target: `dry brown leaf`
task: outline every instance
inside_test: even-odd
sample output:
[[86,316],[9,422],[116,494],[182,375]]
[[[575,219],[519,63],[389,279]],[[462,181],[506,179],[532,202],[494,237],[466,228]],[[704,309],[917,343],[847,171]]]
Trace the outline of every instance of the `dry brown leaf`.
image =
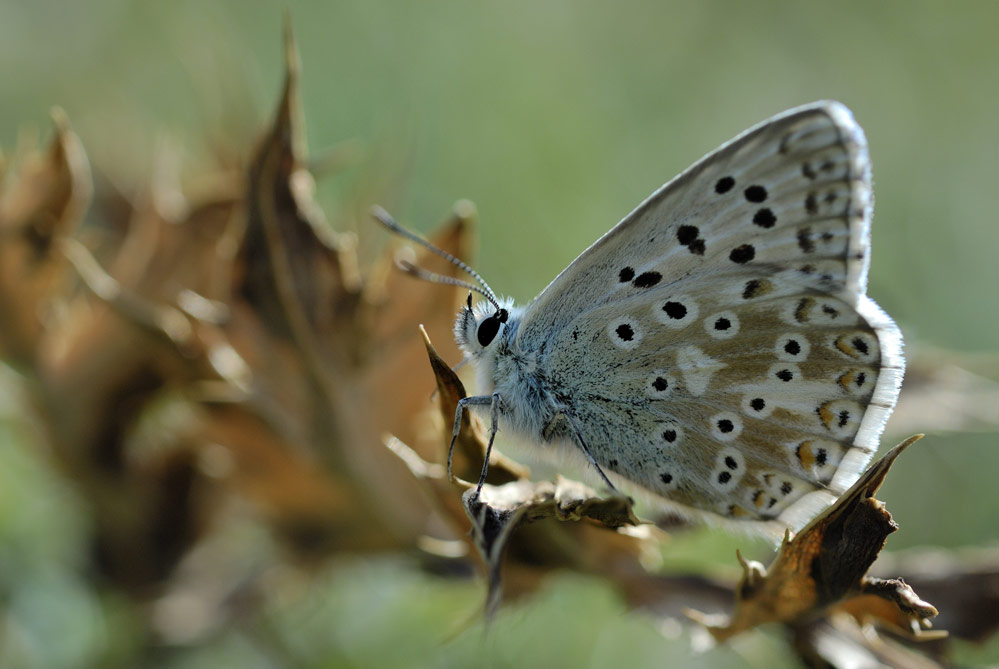
[[[938,607],[940,612],[934,622],[947,631],[951,637],[982,643],[999,631],[999,548],[956,550],[924,549],[883,556],[874,567],[879,573],[904,575],[905,582]],[[908,621],[900,621],[898,626],[904,628]]]
[[[892,602],[895,610],[918,631],[929,626],[927,619],[937,614],[936,609],[919,599],[900,582],[867,578],[867,571],[883,547],[886,537],[898,528],[881,502],[874,498],[893,462],[903,450],[921,437],[917,435],[901,443],[870,467],[850,489],[832,506],[813,520],[791,540],[787,535],[772,564],[767,568],[738,556],[744,568],[744,575],[736,591],[736,607],[731,617],[724,622],[712,620],[691,611],[692,617],[705,623],[715,638],[722,641],[751,628],[770,622],[793,624],[821,614],[831,607],[858,597],[864,598],[873,595]],[[882,606],[854,610],[864,618],[878,617]],[[884,622],[897,623],[898,617],[893,615]],[[859,608],[866,599],[851,602]]]
[[463,506],[472,524],[473,542],[486,566],[488,575],[487,616],[491,616],[497,611],[502,598],[501,569],[504,555],[514,533],[523,525],[547,519],[562,521],[592,521],[611,529],[627,526],[638,526],[640,522],[633,513],[630,500],[621,497],[599,498],[592,490],[580,483],[559,477],[555,482],[533,482],[521,480],[497,486],[484,485],[481,492],[471,488],[462,495]]
[[28,369],[35,362],[37,345],[46,327],[45,312],[60,295],[66,264],[57,243],[71,234],[80,222],[91,196],[92,184],[89,164],[79,139],[70,129],[65,114],[60,110],[54,110],[53,117],[56,133],[46,153],[28,155],[14,181],[6,183],[0,195],[0,315],[0,354],[9,362]]
[[250,164],[242,247],[239,254],[242,274],[237,290],[256,310],[275,335],[289,338],[318,368],[311,373],[322,375],[322,358],[355,357],[360,344],[355,327],[343,327],[344,320],[354,308],[360,293],[360,282],[351,242],[331,230],[313,197],[314,181],[307,168],[298,91],[299,61],[289,22],[286,26],[285,53],[285,84],[276,117]]
[[[190,378],[189,363],[163,333],[186,339],[191,332],[186,318],[175,310],[146,302],[110,278],[73,234],[90,199],[90,171],[82,148],[62,114],[56,116],[57,135],[46,157],[31,157],[20,178],[5,194],[2,206],[3,234],[0,238],[1,292],[7,303],[3,327],[18,331],[11,340],[17,349],[3,352],[33,377],[34,404],[54,453],[96,513],[95,560],[100,570],[125,588],[139,591],[166,576],[178,557],[204,529],[204,517],[194,511],[202,490],[190,442],[182,435],[162,437],[163,448],[134,451],[127,446],[137,423],[149,403],[175,380]],[[96,303],[89,293],[77,291],[64,271],[68,260],[79,261],[99,299]],[[38,318],[52,302],[62,305],[59,317]]]
[[208,408],[199,437],[212,447],[212,458],[222,456],[227,464],[221,477],[233,488],[254,502],[273,528],[304,558],[317,558],[336,551],[370,551],[394,547],[397,542],[370,508],[359,503],[355,484],[340,473],[323,468],[294,444],[288,443],[266,422],[243,406],[219,404]]
[[[328,235],[308,187],[310,181],[297,143],[296,62],[289,34],[286,85],[276,122],[261,147],[242,189],[232,189],[231,180],[202,179],[219,186],[190,201],[177,185],[180,180],[164,159],[146,193],[135,203],[115,191],[110,215],[118,225],[127,220],[124,235],[100,247],[108,270],[82,242],[65,234],[71,226],[52,228],[56,261],[70,259],[89,291],[57,291],[56,296],[74,295],[63,320],[30,343],[38,406],[55,453],[94,508],[102,563],[110,579],[140,590],[163,577],[199,532],[208,517],[194,492],[225,482],[252,501],[291,544],[313,554],[411,544],[431,513],[405,501],[417,495],[417,487],[394,458],[375,447],[387,427],[381,413],[401,424],[404,417],[392,412],[383,387],[375,397],[365,393],[366,366],[355,350],[346,352],[343,341],[382,345],[364,330],[373,324],[358,314],[358,278],[343,259],[351,254]],[[79,214],[66,190],[82,169],[72,158],[75,139],[63,125],[46,163],[17,182],[16,200],[3,199],[5,234],[0,240],[0,254],[25,245],[17,230],[42,228],[38,212],[51,210],[73,223]],[[136,445],[133,427],[167,394],[191,405],[157,440],[154,458]],[[226,455],[232,466],[226,476],[201,471],[202,453]],[[244,245],[239,265],[233,262],[238,240],[231,233],[256,229],[258,246]],[[37,314],[36,297],[29,290],[18,293],[20,313]],[[12,284],[20,285],[30,268],[7,262]],[[257,269],[255,289],[245,290],[247,262]],[[282,302],[261,304],[251,298],[268,292]],[[185,485],[178,485],[180,468],[173,463],[187,463]],[[173,515],[160,513],[168,496]],[[412,395],[426,400],[426,391],[414,387]],[[420,349],[414,327],[412,348]]]

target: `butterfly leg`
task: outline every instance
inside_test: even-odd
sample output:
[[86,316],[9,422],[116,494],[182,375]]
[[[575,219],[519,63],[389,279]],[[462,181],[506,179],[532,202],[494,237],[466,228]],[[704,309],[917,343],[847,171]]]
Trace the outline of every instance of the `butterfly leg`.
[[602,479],[612,492],[620,496],[624,496],[609,479],[597,462],[589,449],[575,420],[567,413],[561,412],[560,415],[570,427],[574,435],[576,443],[585,454],[589,462],[595,469]]
[[495,436],[498,430],[498,423],[501,401],[499,393],[494,393],[488,396],[475,396],[462,398],[458,401],[456,409],[451,442],[450,442],[447,459],[447,472],[449,482],[456,481],[452,471],[453,455],[457,439],[460,433],[462,416],[466,407],[471,406],[491,406],[491,423],[489,437],[482,469],[476,490],[476,496],[480,492],[488,471],[489,460]]

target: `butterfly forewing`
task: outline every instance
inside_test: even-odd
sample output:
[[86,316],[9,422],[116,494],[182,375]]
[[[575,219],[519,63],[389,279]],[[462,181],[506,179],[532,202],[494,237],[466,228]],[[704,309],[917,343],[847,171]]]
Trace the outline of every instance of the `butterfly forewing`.
[[575,260],[525,311],[516,339],[519,349],[541,351],[541,364],[553,388],[562,396],[600,466],[682,507],[734,517],[797,524],[851,484],[869,459],[897,395],[903,367],[898,329],[865,294],[869,251],[870,173],[864,136],[847,109],[837,103],[817,103],[781,115],[735,138],[662,188]]

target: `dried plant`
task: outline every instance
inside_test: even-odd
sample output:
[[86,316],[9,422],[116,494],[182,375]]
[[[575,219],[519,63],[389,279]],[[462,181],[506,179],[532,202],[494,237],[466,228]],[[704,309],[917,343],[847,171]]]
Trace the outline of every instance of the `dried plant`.
[[[245,500],[303,564],[317,563],[338,552],[410,551],[446,543],[465,547],[432,559],[466,564],[477,559],[488,578],[488,611],[535,590],[545,575],[559,568],[594,574],[614,584],[629,604],[652,615],[706,626],[717,641],[765,623],[784,626],[795,651],[812,666],[844,666],[851,653],[896,666],[946,666],[944,641],[928,629],[939,608],[941,627],[961,638],[984,639],[996,631],[999,575],[999,557],[989,553],[974,564],[952,558],[932,564],[890,564],[894,577],[882,579],[867,574],[896,524],[874,494],[910,438],[881,458],[838,503],[781,546],[769,567],[740,557],[743,579],[651,572],[643,558],[665,531],[636,516],[629,499],[602,495],[568,478],[533,482],[526,467],[495,453],[481,497],[470,494],[485,453],[481,425],[466,413],[456,448],[457,483],[448,482],[442,465],[456,403],[466,392],[447,362],[458,357],[448,335],[461,295],[454,289],[411,280],[393,269],[390,254],[368,263],[359,257],[356,236],[334,230],[351,226],[353,213],[339,212],[332,225],[313,197],[313,177],[302,145],[297,56],[289,33],[286,50],[286,80],[275,118],[246,165],[207,178],[196,197],[183,194],[165,159],[145,193],[129,198],[103,184],[96,192],[85,152],[62,112],[54,113],[55,135],[47,150],[19,156],[5,168],[0,215],[0,357],[18,371],[52,461],[92,507],[94,563],[105,580],[143,603],[190,585],[178,572],[178,562],[214,530],[230,499]],[[467,258],[475,210],[463,203],[432,239],[435,246]],[[930,364],[934,392],[995,393],[994,383]],[[429,255],[418,264],[445,275],[455,268]],[[434,350],[426,330],[448,344],[443,357]],[[962,383],[940,383],[944,373],[960,376]],[[969,422],[995,418],[980,410]],[[438,389],[430,401],[431,371]]]

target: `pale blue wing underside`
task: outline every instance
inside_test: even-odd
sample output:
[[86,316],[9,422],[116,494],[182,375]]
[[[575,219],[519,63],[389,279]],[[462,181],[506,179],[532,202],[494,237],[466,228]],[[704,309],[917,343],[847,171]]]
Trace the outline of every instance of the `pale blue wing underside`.
[[870,458],[898,395],[904,364],[899,333],[893,322],[865,295],[870,252],[871,180],[865,138],[848,109],[836,102],[821,102],[791,110],[741,134],[662,187],[570,264],[525,310],[515,341],[521,350],[540,350],[546,372],[567,397],[585,438],[601,466],[686,510],[796,525],[854,482]]

